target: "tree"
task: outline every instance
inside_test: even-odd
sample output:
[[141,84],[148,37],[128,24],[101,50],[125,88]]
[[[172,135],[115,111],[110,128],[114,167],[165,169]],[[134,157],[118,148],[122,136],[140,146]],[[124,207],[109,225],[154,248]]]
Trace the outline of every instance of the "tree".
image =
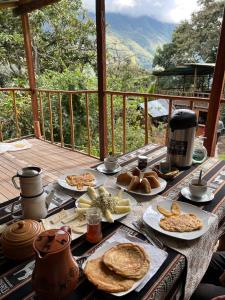
[[220,29],[222,20],[223,13],[224,1],[218,0],[199,0],[200,9],[197,13],[193,13],[190,21],[183,21],[174,31],[171,43],[165,45],[157,50],[156,54],[153,61],[153,66],[159,65],[165,68],[173,67],[178,64],[190,62],[201,62],[214,63],[216,59],[216,56],[220,33]]
[[[94,22],[87,15],[86,11],[83,9],[81,0],[63,0],[58,3],[36,11],[30,14],[30,20],[32,35],[32,44],[35,60],[34,58],[36,72],[39,76],[48,71],[53,71],[61,73],[68,69],[73,71],[77,69],[77,65],[82,66],[90,64],[94,68],[96,63],[95,28]],[[27,77],[26,72],[26,67],[21,22],[20,17],[14,17],[11,10],[0,10],[0,22],[1,26],[0,37],[0,65],[3,66],[0,73],[5,74],[6,67],[9,71],[7,83],[13,85],[12,81],[16,78],[25,82]]]

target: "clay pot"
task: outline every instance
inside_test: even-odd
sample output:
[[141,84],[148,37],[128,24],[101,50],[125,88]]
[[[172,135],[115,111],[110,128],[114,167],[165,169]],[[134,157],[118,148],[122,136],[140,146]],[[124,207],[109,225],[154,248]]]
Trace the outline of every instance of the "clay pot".
[[75,288],[79,277],[79,268],[75,260],[72,255],[70,248],[71,238],[65,227],[60,229],[55,229],[42,232],[35,240],[33,244],[36,255],[36,259],[35,266],[32,277],[32,284],[39,300],[47,300],[66,299]]
[[29,258],[34,255],[33,244],[34,239],[43,231],[42,225],[38,222],[33,220],[25,219],[26,220],[21,220],[14,223],[8,226],[3,232],[1,237],[1,241],[3,253],[7,258],[15,260],[24,260]]

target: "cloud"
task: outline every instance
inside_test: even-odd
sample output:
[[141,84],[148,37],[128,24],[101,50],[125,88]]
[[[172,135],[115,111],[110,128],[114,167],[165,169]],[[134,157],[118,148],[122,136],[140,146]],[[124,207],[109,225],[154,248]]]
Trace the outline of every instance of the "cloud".
[[[127,15],[138,16],[147,15],[161,21],[168,22],[178,23],[182,20],[189,19],[192,13],[198,9],[197,0],[105,0],[106,8],[106,12],[114,12],[123,14]],[[95,0],[83,0],[84,4],[87,9],[91,11],[95,11]]]

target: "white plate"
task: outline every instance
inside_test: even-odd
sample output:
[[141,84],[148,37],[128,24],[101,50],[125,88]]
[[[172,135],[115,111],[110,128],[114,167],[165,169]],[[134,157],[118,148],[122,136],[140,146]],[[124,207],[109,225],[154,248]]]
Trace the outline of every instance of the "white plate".
[[[95,259],[102,256],[105,252],[114,246],[115,246],[121,243],[118,242],[111,242],[113,243],[108,243],[104,245],[98,249],[90,256],[89,256],[87,260],[83,263],[82,268],[83,269],[85,268],[87,261],[94,259]],[[134,283],[134,285],[128,290],[124,292],[112,293],[110,294],[120,297],[129,293],[137,288],[145,278],[147,274],[144,277]],[[150,266],[151,268],[151,265]]]
[[66,177],[70,175],[80,175],[88,172],[93,174],[95,177],[94,184],[94,188],[101,186],[99,185],[104,185],[104,184],[107,179],[107,177],[103,174],[100,173],[95,170],[91,169],[82,169],[75,171],[67,173],[68,174],[63,175],[58,178],[58,184],[64,188],[68,189],[72,191],[81,192],[86,192],[87,190],[87,186],[84,186],[84,188],[79,190],[74,186],[70,186],[66,181]]
[[193,205],[179,201],[179,205],[181,209],[182,213],[192,213],[199,217],[203,223],[203,227],[199,230],[194,231],[190,232],[173,232],[167,231],[160,227],[159,223],[160,219],[164,217],[157,209],[157,205],[159,205],[169,210],[171,209],[171,206],[173,201],[160,198],[157,198],[152,201],[150,205],[144,213],[143,218],[144,222],[152,228],[166,235],[177,238],[185,240],[192,240],[197,238],[201,236],[207,232],[211,223],[212,223],[215,217],[214,215],[204,211],[201,209]]
[[[129,199],[131,208],[137,205],[137,202],[132,196],[125,192],[123,192],[122,197],[124,199]],[[128,211],[127,213],[119,214],[112,214],[114,220],[120,219],[130,213]],[[109,193],[113,195],[117,195],[119,191],[118,189],[114,188],[109,188],[107,187],[106,189]],[[90,201],[90,198],[86,192],[85,194],[78,198],[75,202],[76,206],[79,207],[79,202],[80,198],[89,199]],[[107,221],[103,216],[102,221],[107,222]]]
[[100,172],[106,174],[115,174],[122,170],[122,167],[120,166],[114,170],[112,171],[110,171],[106,169],[105,168],[104,164],[100,164],[102,165],[98,165],[96,169]]
[[[166,187],[167,183],[166,180],[163,179],[159,177],[158,179],[160,183],[160,187],[156,188],[153,188],[151,191],[151,193],[144,193],[138,190],[136,191],[129,191],[129,193],[131,193],[143,196],[152,196],[158,194],[163,191]],[[128,191],[128,186],[117,183],[115,183],[119,186],[127,191]]]
[[193,196],[190,191],[188,187],[184,187],[183,189],[182,187],[181,193],[184,197],[194,202],[200,203],[204,202],[208,202],[212,200],[213,200],[214,196],[213,192],[208,188],[207,187],[207,191],[202,197],[198,198]]

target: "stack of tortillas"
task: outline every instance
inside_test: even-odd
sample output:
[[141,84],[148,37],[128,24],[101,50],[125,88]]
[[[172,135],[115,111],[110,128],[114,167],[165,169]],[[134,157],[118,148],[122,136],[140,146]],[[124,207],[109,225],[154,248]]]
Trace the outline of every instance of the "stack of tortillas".
[[126,291],[130,289],[136,281],[140,280],[148,272],[150,264],[148,257],[146,253],[143,248],[138,245],[130,243],[123,243],[117,245],[106,251],[102,257],[88,261],[85,267],[84,272],[89,280],[99,289],[108,292],[114,293]]

